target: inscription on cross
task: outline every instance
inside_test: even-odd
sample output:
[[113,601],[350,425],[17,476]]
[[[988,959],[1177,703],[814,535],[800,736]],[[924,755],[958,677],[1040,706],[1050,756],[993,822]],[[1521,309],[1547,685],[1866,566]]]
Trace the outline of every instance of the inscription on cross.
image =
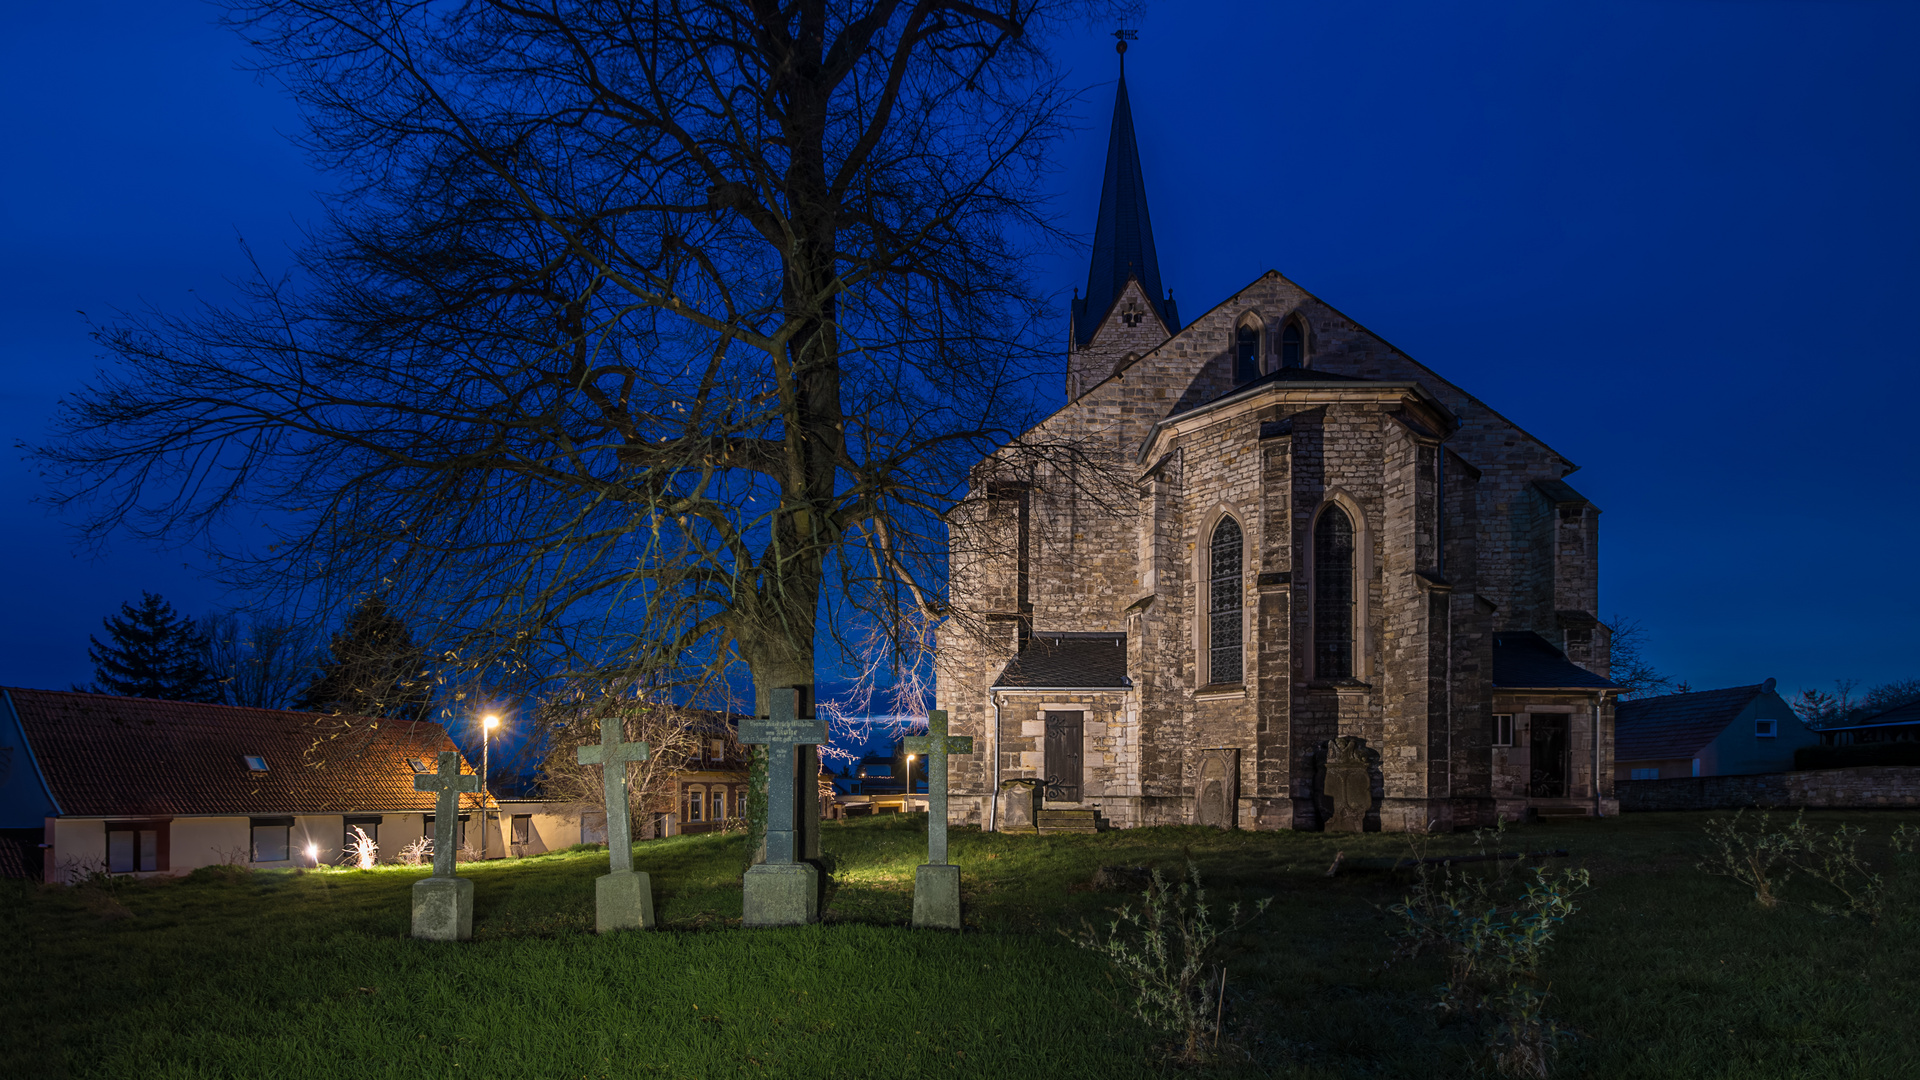
[[948,735],[948,713],[944,710],[933,710],[929,716],[928,735],[907,737],[904,741],[904,748],[908,753],[925,755],[928,765],[929,812],[928,823],[929,849],[928,863],[938,865],[947,864],[948,844],[948,758],[950,754],[971,754],[974,750],[972,737]]
[[414,780],[416,791],[437,793],[433,853],[433,877],[448,878],[454,876],[458,802],[461,793],[478,791],[480,778],[473,774],[461,774],[461,757],[456,751],[441,751],[438,755],[438,770],[435,774],[415,775]]
[[768,752],[767,785],[766,864],[795,864],[797,852],[794,812],[796,798],[795,747],[805,745],[820,745],[827,742],[825,719],[798,717],[798,692],[792,688],[773,689],[770,715],[745,718],[740,727],[740,739],[743,744],[767,746]]
[[615,717],[604,717],[601,722],[601,743],[596,746],[582,746],[577,750],[578,763],[585,765],[603,765],[603,787],[606,803],[610,870],[616,872],[632,870],[632,846],[627,787],[627,763],[648,761],[651,747],[645,742],[622,742],[621,722]]

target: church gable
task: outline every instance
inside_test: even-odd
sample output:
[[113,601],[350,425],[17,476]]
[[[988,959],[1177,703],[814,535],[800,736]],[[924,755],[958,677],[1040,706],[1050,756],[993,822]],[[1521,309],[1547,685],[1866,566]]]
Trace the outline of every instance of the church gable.
[[1072,401],[1167,341],[1170,331],[1162,320],[1158,309],[1137,278],[1129,278],[1106,312],[1100,315],[1085,345],[1077,344],[1080,328],[1075,325],[1068,361],[1067,400]]

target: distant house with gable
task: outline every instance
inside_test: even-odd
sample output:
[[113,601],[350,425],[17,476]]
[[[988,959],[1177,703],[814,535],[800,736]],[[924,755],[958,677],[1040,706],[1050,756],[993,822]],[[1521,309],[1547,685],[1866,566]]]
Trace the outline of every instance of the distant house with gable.
[[[424,721],[380,720],[350,742],[318,742],[315,714],[60,691],[0,688],[0,829],[21,848],[37,846],[44,880],[63,882],[94,869],[148,876],[184,873],[200,866],[231,862],[257,867],[288,867],[341,862],[351,830],[357,826],[377,842],[382,862],[433,830],[434,794],[415,790],[415,775],[436,770],[438,753],[458,750],[440,725]],[[468,813],[498,809],[489,796],[464,795],[459,840],[466,847]],[[506,854],[495,825],[488,833],[489,854]],[[462,772],[475,771],[462,756]]]
[[1829,746],[1868,746],[1904,743],[1920,743],[1920,701],[1915,701],[1884,711],[1849,724],[1823,728],[1819,731],[1820,741]]
[[1795,750],[1820,743],[1819,735],[1807,727],[1777,691],[1774,678],[1760,684],[1623,701],[1617,705],[1615,723],[1615,780],[1663,779],[1782,772],[1793,770]]

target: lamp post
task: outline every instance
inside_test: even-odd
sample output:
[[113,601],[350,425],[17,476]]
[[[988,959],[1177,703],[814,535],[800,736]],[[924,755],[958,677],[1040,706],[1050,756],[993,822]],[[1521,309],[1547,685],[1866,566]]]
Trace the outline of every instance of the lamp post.
[[483,718],[483,757],[479,791],[480,803],[480,837],[479,856],[483,862],[487,856],[487,808],[488,790],[487,781],[489,765],[490,732],[500,724],[497,716],[489,715]]
[[910,812],[910,797],[912,793],[912,773],[914,760],[916,755],[909,753],[906,757],[905,782],[902,809],[902,813]]

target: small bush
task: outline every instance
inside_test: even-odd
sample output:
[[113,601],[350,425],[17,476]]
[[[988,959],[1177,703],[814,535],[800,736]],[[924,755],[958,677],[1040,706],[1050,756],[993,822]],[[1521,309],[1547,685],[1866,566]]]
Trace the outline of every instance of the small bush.
[[1224,971],[1211,962],[1223,935],[1244,928],[1266,911],[1272,898],[1260,900],[1244,920],[1240,903],[1229,905],[1225,925],[1214,924],[1196,866],[1188,862],[1189,880],[1172,886],[1156,868],[1138,913],[1128,906],[1117,907],[1104,937],[1088,922],[1078,935],[1062,931],[1073,943],[1105,958],[1135,991],[1134,1014],[1150,1026],[1180,1041],[1179,1056],[1188,1063],[1204,1059],[1218,1040],[1218,1023],[1224,995]]
[[1782,890],[1799,867],[1795,860],[1809,845],[1808,833],[1800,813],[1782,830],[1772,831],[1770,813],[1761,811],[1749,829],[1744,809],[1730,819],[1710,819],[1705,830],[1716,848],[1713,855],[1697,864],[1698,868],[1708,873],[1731,878],[1753,890],[1755,900],[1767,909],[1780,905]]
[[254,873],[250,866],[225,862],[218,864],[200,866],[192,870],[187,876],[188,882],[205,883],[232,883],[250,880]]
[[422,836],[400,849],[395,860],[402,865],[417,866],[429,861],[432,856],[433,841],[430,837]]

